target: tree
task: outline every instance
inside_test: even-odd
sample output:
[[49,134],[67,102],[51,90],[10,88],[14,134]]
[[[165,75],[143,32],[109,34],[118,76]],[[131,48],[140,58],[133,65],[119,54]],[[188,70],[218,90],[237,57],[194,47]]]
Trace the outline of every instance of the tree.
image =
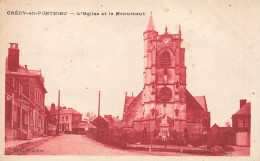
[[89,124],[91,122],[97,117],[95,113],[91,112],[86,112],[88,113],[84,114],[83,119],[83,121],[87,121]]
[[226,122],[225,123],[226,127],[231,127],[231,125],[228,121]]

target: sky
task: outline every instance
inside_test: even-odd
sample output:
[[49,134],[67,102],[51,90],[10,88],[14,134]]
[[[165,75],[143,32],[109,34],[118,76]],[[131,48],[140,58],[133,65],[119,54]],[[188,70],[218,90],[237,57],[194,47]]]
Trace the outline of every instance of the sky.
[[[80,0],[76,4],[71,1],[60,1],[41,3],[37,1],[25,1],[9,2],[4,7],[0,29],[4,32],[0,35],[1,40],[0,44],[1,60],[6,56],[10,42],[19,43],[21,65],[28,65],[28,69],[40,69],[45,79],[45,86],[48,92],[46,96],[46,107],[53,102],[57,105],[58,90],[61,90],[61,105],[74,108],[83,114],[87,112],[97,113],[98,101],[98,91],[101,91],[101,115],[110,114],[122,118],[125,93],[137,95],[141,92],[143,85],[143,57],[144,53],[143,42],[143,33],[146,27],[151,12],[152,12],[155,26],[160,35],[167,25],[169,33],[174,34],[178,33],[178,26],[181,25],[182,35],[183,40],[182,45],[186,50],[185,55],[185,62],[187,69],[187,88],[193,96],[205,95],[208,109],[211,113],[211,126],[215,123],[223,127],[226,121],[231,122],[231,117],[239,108],[239,99],[246,99],[254,104],[259,103],[258,85],[259,79],[259,45],[260,40],[259,21],[256,17],[259,12],[256,1],[212,1],[155,1],[151,3],[147,1],[132,1],[127,3],[115,1],[91,1],[85,2]],[[78,16],[74,15],[62,16],[26,15],[12,16],[5,14],[9,11],[36,11],[97,12],[144,12],[146,16]],[[0,61],[2,69],[4,63]]]

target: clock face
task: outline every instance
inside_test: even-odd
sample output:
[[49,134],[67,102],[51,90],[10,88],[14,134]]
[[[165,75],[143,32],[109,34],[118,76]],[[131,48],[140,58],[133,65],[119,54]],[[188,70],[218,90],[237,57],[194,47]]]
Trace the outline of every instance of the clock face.
[[163,40],[165,44],[166,43],[167,43],[171,40],[168,38],[166,38]]
[[167,87],[165,87],[161,88],[161,90],[159,92],[159,99],[164,102],[170,101],[172,96],[172,94],[171,89]]

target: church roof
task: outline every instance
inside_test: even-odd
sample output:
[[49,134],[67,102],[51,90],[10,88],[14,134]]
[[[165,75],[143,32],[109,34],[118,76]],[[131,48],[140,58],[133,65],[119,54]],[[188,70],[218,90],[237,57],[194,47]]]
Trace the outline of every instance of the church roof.
[[[186,88],[186,106],[187,110],[203,110],[203,111],[205,110],[201,104],[195,99],[195,96],[194,98]],[[204,104],[203,101],[200,103]]]
[[148,25],[147,23],[146,31],[156,31],[156,30],[153,20],[152,15],[151,13],[149,20]]
[[207,111],[207,107],[206,100],[205,96],[194,96],[195,100],[199,103],[204,110],[205,111]]
[[[142,92],[144,91],[141,91],[139,95],[136,97],[130,97],[126,96],[125,98],[124,113],[123,120],[127,122],[131,120],[142,120],[142,112],[140,112],[143,107],[142,100]],[[196,110],[203,111],[207,112],[207,108],[205,96],[203,96],[193,97],[187,89],[186,91],[186,107],[188,111],[192,111]]]
[[232,115],[232,117],[236,116],[240,116],[251,115],[251,102],[249,102],[247,103],[239,109],[236,113]]
[[139,96],[134,97],[130,97],[126,96],[125,100],[124,111],[123,120],[135,119],[140,118],[140,112],[139,110],[143,107],[142,102],[142,95],[143,91],[142,91],[137,95]]
[[125,105],[130,105],[131,103],[136,97],[128,96],[126,96],[125,101]]

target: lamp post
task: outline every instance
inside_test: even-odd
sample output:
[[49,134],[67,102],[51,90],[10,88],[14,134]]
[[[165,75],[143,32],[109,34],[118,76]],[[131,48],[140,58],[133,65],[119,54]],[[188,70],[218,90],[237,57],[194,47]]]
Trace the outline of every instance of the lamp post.
[[[153,139],[153,133],[151,129],[151,117],[150,120],[150,146],[149,151],[153,150],[152,149]],[[155,117],[156,113],[157,112],[155,108],[154,107],[151,111],[154,121],[155,121]],[[154,126],[154,128],[155,128],[155,127]]]
[[[174,112],[175,110],[176,119],[174,120],[178,121],[179,110],[180,109],[176,108],[175,108]],[[178,136],[180,147],[181,150],[181,142],[180,138],[181,140],[180,134],[178,134],[180,136]]]

